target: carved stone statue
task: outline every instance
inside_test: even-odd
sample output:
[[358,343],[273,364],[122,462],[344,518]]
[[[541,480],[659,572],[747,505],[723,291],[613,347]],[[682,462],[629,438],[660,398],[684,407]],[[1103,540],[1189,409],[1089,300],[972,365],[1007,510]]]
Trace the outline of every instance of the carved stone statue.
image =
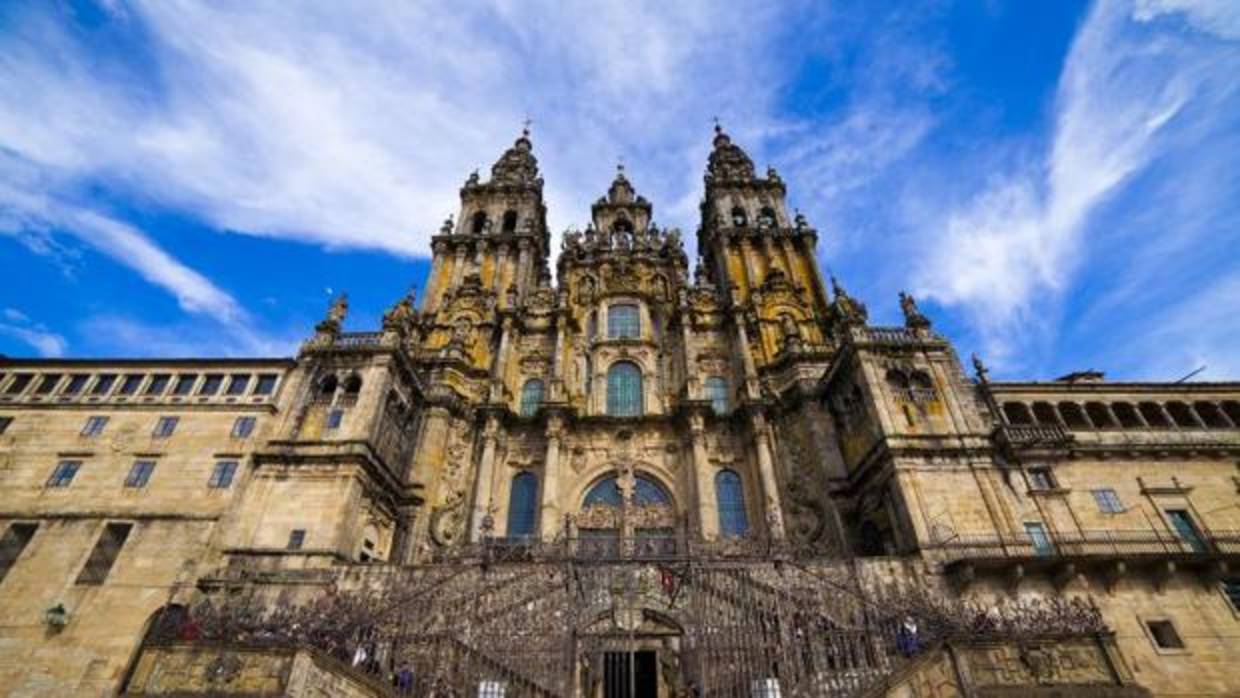
[[347,315],[348,309],[348,300],[347,293],[342,292],[332,303],[329,307],[326,320],[338,326],[342,324]]
[[920,312],[915,300],[911,295],[901,291],[899,294],[900,304],[905,320],[906,326],[913,329],[928,329],[931,325],[930,321],[925,315]]

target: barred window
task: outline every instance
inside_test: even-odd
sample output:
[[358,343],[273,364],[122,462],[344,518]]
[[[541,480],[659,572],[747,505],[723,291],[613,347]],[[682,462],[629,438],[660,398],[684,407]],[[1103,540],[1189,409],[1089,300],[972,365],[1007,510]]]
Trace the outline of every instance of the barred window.
[[707,378],[705,384],[706,396],[711,402],[712,408],[715,413],[721,415],[727,413],[729,409],[729,387],[727,381],[721,377],[713,376]]
[[610,367],[607,376],[607,396],[606,411],[608,415],[622,417],[640,416],[642,412],[642,376],[640,368],[635,364],[628,362],[618,362]]
[[2,582],[19,558],[37,530],[38,525],[33,523],[24,523],[18,522],[10,525],[0,539],[0,582]]
[[161,416],[157,421],[152,434],[153,438],[166,438],[171,436],[174,432],[179,422],[179,418],[174,416]]
[[173,390],[174,395],[182,396],[190,394],[197,379],[197,374],[182,374],[177,377],[175,386]]
[[530,417],[535,415],[543,400],[544,388],[544,384],[542,380],[538,379],[530,379],[525,382],[522,388],[519,414],[524,417]]
[[61,378],[61,374],[43,374],[40,384],[36,387],[35,394],[46,394],[51,393]]
[[715,482],[720,531],[722,535],[729,537],[738,537],[746,535],[749,530],[745,506],[742,480],[735,471],[725,469],[720,471],[715,478]]
[[236,461],[218,461],[215,465],[211,475],[209,479],[208,486],[213,489],[221,489],[228,488],[231,484],[238,465]]
[[75,374],[70,376],[69,380],[62,393],[69,395],[75,395],[81,392],[89,379],[89,375],[83,374]]
[[171,378],[170,374],[155,374],[146,388],[145,395],[155,396],[163,394],[167,388]]
[[608,328],[608,335],[609,339],[630,338],[640,338],[640,315],[638,306],[631,304],[616,304],[609,307],[607,312]]
[[207,374],[198,392],[199,395],[208,396],[217,394],[223,382],[223,375],[217,374]]
[[81,461],[73,460],[62,460],[56,466],[46,482],[46,486],[50,488],[68,487],[71,483],[81,466]]
[[507,533],[508,537],[519,537],[530,536],[536,533],[538,505],[538,481],[536,476],[529,472],[522,472],[513,477],[510,495],[508,514]]
[[147,484],[156,464],[155,460],[139,460],[134,462],[124,483],[125,488],[143,488]]
[[20,373],[15,375],[5,390],[5,394],[18,394],[24,391],[33,379],[33,374]]
[[117,378],[117,374],[101,374],[97,379],[91,391],[95,395],[103,395],[109,393]]
[[81,432],[81,436],[92,437],[97,436],[104,430],[109,418],[105,416],[90,416],[86,421]]
[[226,394],[232,396],[236,396],[244,394],[249,384],[250,378],[250,374],[235,374],[231,376],[229,385]]
[[1121,513],[1125,510],[1115,490],[1110,488],[1094,489],[1091,492],[1100,510],[1105,513]]
[[105,581],[119,554],[132,528],[132,524],[126,523],[108,523],[75,582],[80,585],[100,585]]
[[247,438],[252,434],[257,418],[250,416],[237,417],[234,423],[231,434],[232,438]]
[[124,395],[132,395],[136,394],[145,376],[141,374],[131,374],[125,376],[120,388],[119,394]]

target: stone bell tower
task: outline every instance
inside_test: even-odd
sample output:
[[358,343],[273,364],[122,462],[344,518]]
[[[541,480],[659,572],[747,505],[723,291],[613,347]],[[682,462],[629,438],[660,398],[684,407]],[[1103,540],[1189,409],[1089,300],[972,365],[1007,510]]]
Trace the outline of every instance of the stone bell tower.
[[439,233],[432,238],[433,262],[426,289],[423,312],[436,312],[450,294],[473,275],[482,288],[498,296],[504,306],[516,305],[516,298],[510,298],[510,289],[522,298],[547,272],[549,236],[546,225],[546,209],[542,195],[543,185],[527,129],[492,167],[490,180],[483,182],[475,170],[460,189],[461,206],[458,217],[446,220]]

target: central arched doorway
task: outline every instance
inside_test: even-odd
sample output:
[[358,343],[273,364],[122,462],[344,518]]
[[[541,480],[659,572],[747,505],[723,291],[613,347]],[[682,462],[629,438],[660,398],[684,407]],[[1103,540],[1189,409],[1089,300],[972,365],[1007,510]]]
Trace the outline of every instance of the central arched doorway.
[[574,518],[578,555],[600,558],[635,558],[666,557],[675,554],[679,548],[676,509],[669,491],[653,477],[628,468],[606,475],[589,487],[583,499],[580,510]]

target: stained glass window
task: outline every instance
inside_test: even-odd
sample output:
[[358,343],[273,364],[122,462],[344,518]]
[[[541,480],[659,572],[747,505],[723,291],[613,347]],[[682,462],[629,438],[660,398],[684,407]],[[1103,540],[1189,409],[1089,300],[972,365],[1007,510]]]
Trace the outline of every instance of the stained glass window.
[[610,367],[607,376],[607,415],[625,417],[642,415],[642,375],[638,366],[628,362],[618,362]]
[[[593,505],[618,507],[622,505],[623,497],[619,484],[618,477],[613,475],[598,482],[588,492],[584,500],[584,507]],[[644,476],[639,475],[635,477],[633,499],[633,505],[667,505],[671,503],[668,495],[662,487],[654,481]]]
[[715,482],[720,531],[723,536],[736,537],[747,535],[749,529],[745,507],[742,481],[737,473],[731,470],[722,470],[715,476]]
[[513,477],[508,513],[507,534],[510,537],[532,536],[536,530],[538,505],[537,497],[538,491],[537,476],[528,472],[522,472]]
[[607,311],[608,329],[608,335],[609,339],[628,338],[640,338],[640,319],[638,306],[630,304],[616,304],[609,307]]
[[524,417],[534,416],[541,404],[543,399],[544,384],[542,380],[538,379],[529,379],[522,387],[520,407],[520,415]]

